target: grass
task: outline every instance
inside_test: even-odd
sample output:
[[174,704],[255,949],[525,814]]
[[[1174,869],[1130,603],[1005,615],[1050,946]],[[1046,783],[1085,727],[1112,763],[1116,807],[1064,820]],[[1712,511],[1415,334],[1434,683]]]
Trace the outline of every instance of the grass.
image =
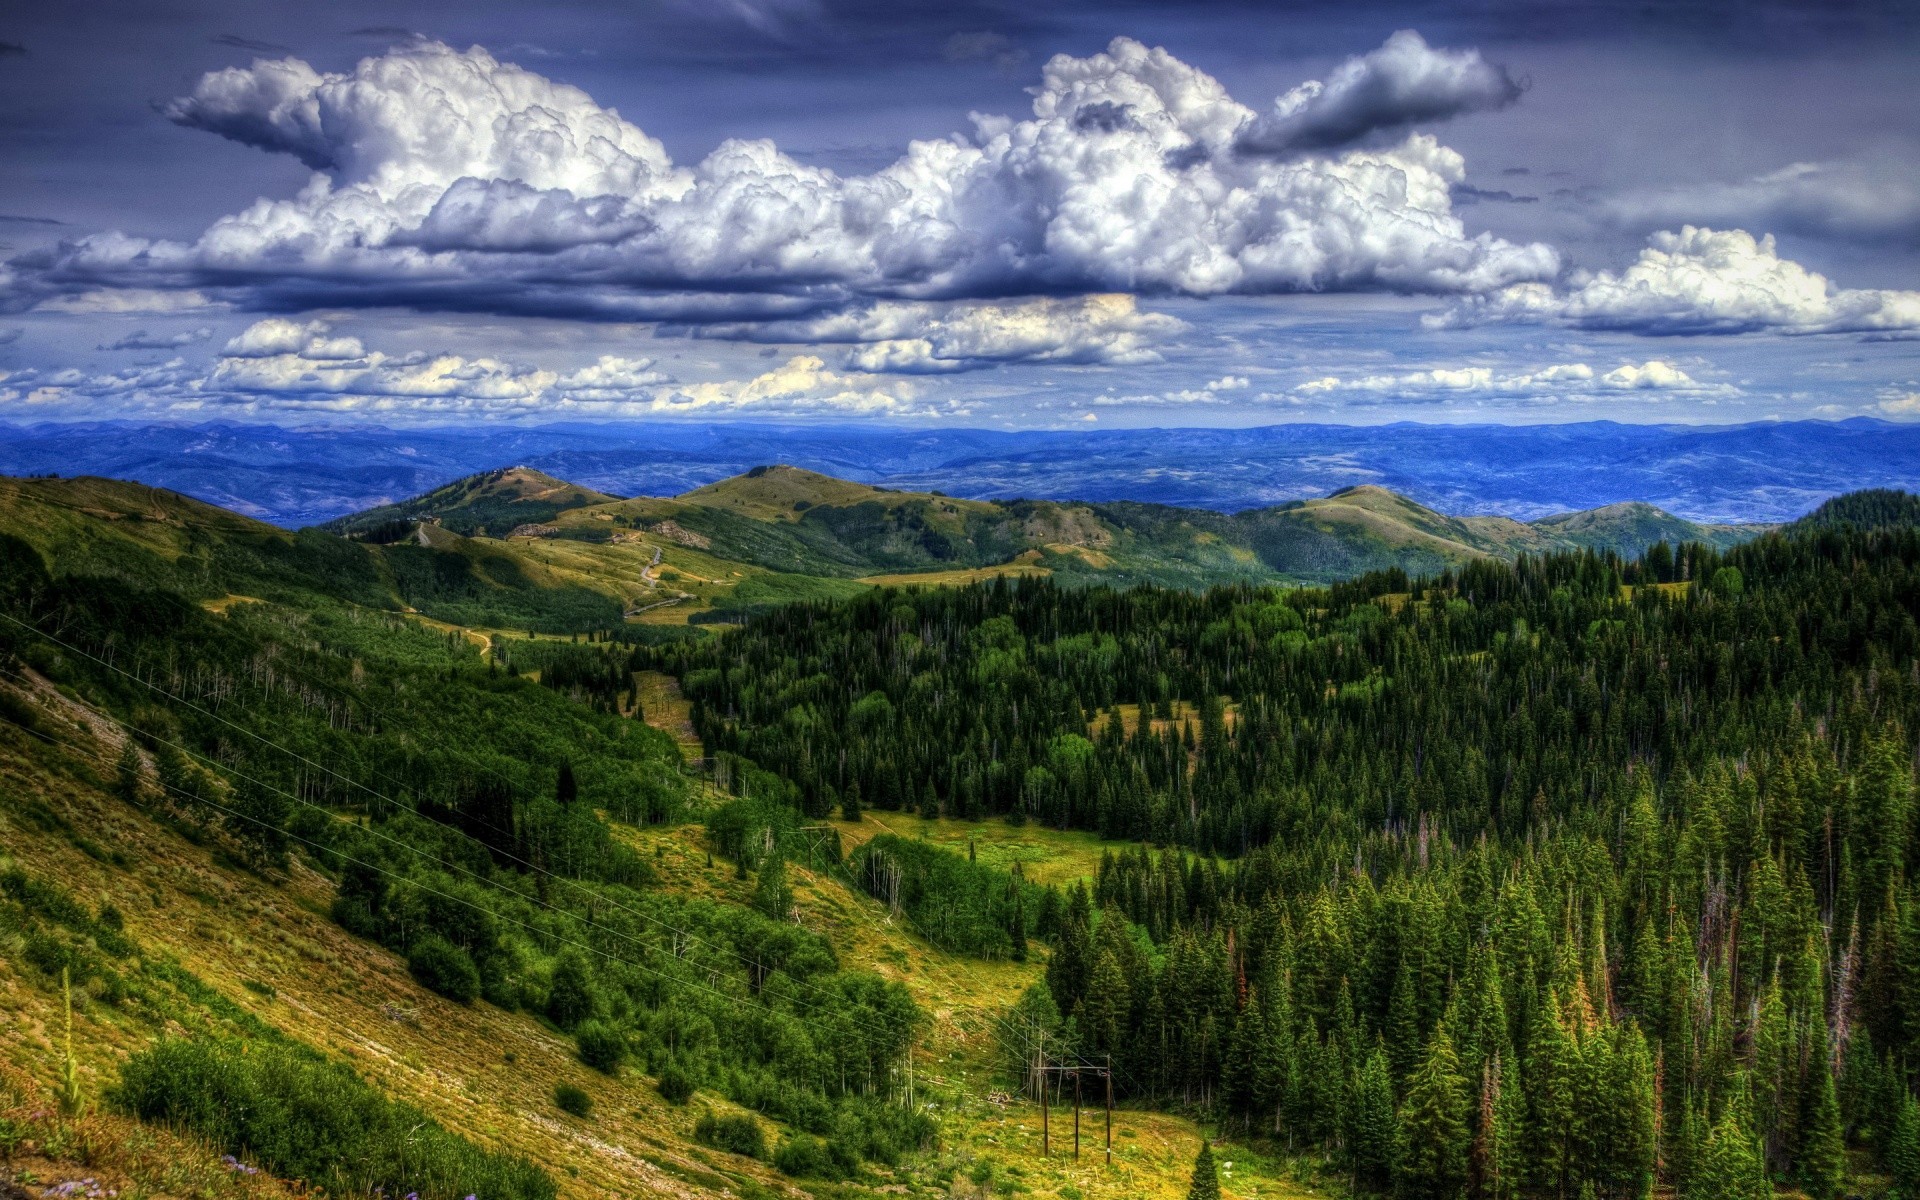
[[832,823],[848,850],[885,831],[910,839],[927,841],[965,857],[972,846],[977,861],[1009,872],[1017,865],[1029,882],[1066,886],[1076,880],[1093,880],[1103,852],[1120,848],[1123,843],[1106,842],[1089,832],[1058,830],[1031,823],[1019,827],[1000,820],[968,821],[944,818],[929,821],[913,813],[868,811],[857,824],[834,819]]
[[862,577],[859,582],[876,586],[913,586],[960,587],[1001,577],[1037,577],[1051,575],[1048,569],[1029,562],[1014,561],[989,566],[918,572],[905,572]]
[[639,703],[646,723],[668,734],[679,748],[683,759],[690,761],[704,756],[704,747],[691,722],[691,703],[682,695],[677,678],[660,672],[645,671],[636,673],[635,681]]

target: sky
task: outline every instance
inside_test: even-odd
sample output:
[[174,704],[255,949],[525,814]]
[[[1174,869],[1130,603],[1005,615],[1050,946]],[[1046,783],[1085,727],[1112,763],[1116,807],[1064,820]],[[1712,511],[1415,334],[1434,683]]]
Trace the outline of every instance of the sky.
[[1455,0],[1451,3],[1012,0],[560,0],[556,3],[230,0],[83,0],[0,11],[0,422],[139,419],[406,424],[617,419],[867,421],[1009,428],[1607,420],[1670,423],[1920,416],[1920,10],[1908,0]]

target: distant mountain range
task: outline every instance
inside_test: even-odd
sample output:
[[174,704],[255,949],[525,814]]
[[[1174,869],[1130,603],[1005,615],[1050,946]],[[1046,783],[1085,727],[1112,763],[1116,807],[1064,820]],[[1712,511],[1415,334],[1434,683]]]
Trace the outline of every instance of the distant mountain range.
[[1488,558],[1591,547],[1636,556],[1656,541],[1734,544],[1768,527],[1697,524],[1637,502],[1523,522],[1499,516],[1450,517],[1373,484],[1352,486],[1327,497],[1231,513],[1135,502],[985,501],[876,487],[785,465],[769,465],[672,497],[622,499],[519,466],[462,478],[429,493],[294,532],[146,485],[88,477],[0,478],[0,532],[25,539],[57,571],[112,575],[140,582],[163,576],[199,580],[208,598],[346,589],[368,606],[409,610],[468,627],[578,632],[634,622],[657,626],[731,620],[793,600],[841,598],[883,584],[955,585],[1003,576],[1051,576],[1063,582],[1200,586],[1223,583],[1327,583],[1390,567],[1425,575]]
[[1830,496],[1864,487],[1920,487],[1920,426],[1859,419],[1704,427],[1589,423],[1550,426],[1282,425],[1264,428],[1015,432],[852,426],[678,423],[403,429],[373,427],[292,429],[228,423],[0,425],[0,472],[82,474],[140,480],[284,526],[318,523],[414,496],[465,476],[510,465],[523,465],[615,497],[679,495],[765,463],[782,462],[862,483],[983,500],[1040,499],[1169,504],[1231,512],[1318,497],[1358,484],[1383,487],[1439,512],[1526,520],[1636,500],[1698,522],[1780,522],[1800,516]]

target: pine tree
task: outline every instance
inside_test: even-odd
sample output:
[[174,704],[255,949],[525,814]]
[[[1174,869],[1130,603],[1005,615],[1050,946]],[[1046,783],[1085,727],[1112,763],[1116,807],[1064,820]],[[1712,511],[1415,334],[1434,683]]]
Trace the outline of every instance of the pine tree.
[[1812,1200],[1830,1200],[1839,1194],[1845,1182],[1846,1164],[1840,1114],[1834,1083],[1823,1048],[1812,1063],[1808,1106],[1799,1158],[1799,1177]]
[[862,800],[859,782],[855,780],[849,782],[842,796],[841,815],[843,820],[849,822],[859,822],[862,818]]
[[556,801],[563,807],[570,807],[577,800],[578,788],[570,763],[563,762],[558,771],[555,790]]
[[1746,1124],[1743,1102],[1730,1103],[1708,1137],[1697,1168],[1691,1173],[1686,1194],[1689,1200],[1770,1200],[1774,1192],[1767,1177],[1761,1147]]
[[1466,1182],[1470,1139],[1468,1083],[1459,1070],[1457,1054],[1445,1022],[1440,1023],[1421,1063],[1409,1080],[1399,1128],[1398,1162],[1402,1192],[1412,1200],[1450,1200],[1458,1195]]
[[1188,1194],[1188,1200],[1221,1200],[1221,1192],[1214,1158],[1209,1141],[1203,1140],[1193,1171],[1191,1184]]
[[1883,1157],[1885,1167],[1893,1179],[1893,1194],[1900,1200],[1920,1200],[1920,1106],[1910,1093],[1903,1095],[1892,1123]]
[[1391,1077],[1385,1049],[1378,1042],[1355,1077],[1349,1109],[1347,1147],[1351,1162],[1354,1186],[1357,1191],[1384,1192],[1391,1186],[1394,1175],[1397,1126]]

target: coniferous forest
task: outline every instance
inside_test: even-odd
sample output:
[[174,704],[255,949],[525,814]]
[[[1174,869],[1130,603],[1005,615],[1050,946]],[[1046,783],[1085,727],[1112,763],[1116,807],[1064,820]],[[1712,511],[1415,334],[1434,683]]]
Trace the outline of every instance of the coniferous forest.
[[679,673],[708,747],[772,769],[802,815],[868,808],[1040,823],[1140,843],[1105,860],[1093,886],[969,910],[1007,927],[996,953],[1034,933],[1052,944],[1045,974],[1009,1018],[1113,1069],[1128,1101],[1181,1107],[1334,1161],[1358,1191],[1421,1197],[1762,1196],[1776,1183],[1832,1198],[1869,1172],[1905,1196],[1920,1194],[1920,907],[1913,777],[1920,704],[1920,535],[1889,496],[1864,496],[1730,551],[1656,545],[1639,561],[1594,552],[1479,564],[1421,580],[1386,572],[1324,589],[1076,590],[1029,578],[951,590],[882,590],[849,602],[786,607],[721,638],[647,652]]

